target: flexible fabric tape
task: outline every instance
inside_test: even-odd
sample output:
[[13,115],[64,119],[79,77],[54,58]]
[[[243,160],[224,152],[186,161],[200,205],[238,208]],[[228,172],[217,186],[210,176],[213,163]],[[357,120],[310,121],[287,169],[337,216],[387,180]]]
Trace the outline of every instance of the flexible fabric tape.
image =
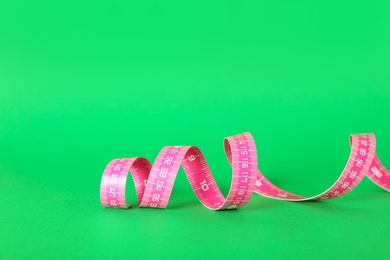
[[232,180],[228,196],[225,198],[219,189],[214,179],[203,155],[196,146],[167,146],[160,151],[153,165],[147,159],[142,157],[113,159],[104,169],[100,189],[100,199],[103,206],[113,208],[128,208],[132,206],[126,202],[125,191],[128,174],[132,175],[136,190],[139,207],[165,208],[167,207],[176,176],[181,165],[195,194],[201,203],[208,208],[214,210],[235,209],[243,207],[248,203],[254,192],[266,197],[282,200],[293,201],[325,200],[341,197],[352,191],[360,182],[366,176],[377,185],[390,192],[390,175],[380,161],[376,154],[376,139],[374,134],[358,134],[350,136],[351,152],[346,166],[339,177],[329,189],[313,197],[307,197],[291,193],[281,189],[273,184],[258,170],[257,161],[257,153],[255,143],[251,134],[248,132],[225,138],[224,143],[225,152],[232,169]]

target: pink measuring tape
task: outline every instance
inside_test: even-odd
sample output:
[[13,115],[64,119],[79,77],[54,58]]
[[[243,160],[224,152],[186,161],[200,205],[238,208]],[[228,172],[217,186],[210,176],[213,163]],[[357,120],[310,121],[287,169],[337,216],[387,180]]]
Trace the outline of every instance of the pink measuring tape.
[[125,194],[126,181],[129,171],[132,176],[135,184],[139,207],[167,208],[174,182],[180,166],[182,166],[193,190],[200,202],[208,208],[213,210],[234,209],[244,207],[255,192],[263,196],[281,200],[294,201],[323,200],[344,196],[354,189],[365,175],[376,184],[386,190],[390,192],[390,174],[383,166],[375,153],[376,139],[374,134],[359,134],[350,136],[351,152],[347,165],[338,179],[329,189],[318,195],[311,197],[306,197],[290,193],[277,187],[264,177],[258,169],[257,162],[257,154],[254,139],[249,132],[225,138],[224,143],[225,152],[233,171],[231,186],[227,198],[224,197],[216,184],[204,157],[200,150],[194,146],[173,146],[163,147],[153,165],[146,159],[142,157],[117,159],[112,160],[105,168],[101,182],[100,191],[100,199],[103,206],[115,208],[131,208],[130,204],[126,203]]

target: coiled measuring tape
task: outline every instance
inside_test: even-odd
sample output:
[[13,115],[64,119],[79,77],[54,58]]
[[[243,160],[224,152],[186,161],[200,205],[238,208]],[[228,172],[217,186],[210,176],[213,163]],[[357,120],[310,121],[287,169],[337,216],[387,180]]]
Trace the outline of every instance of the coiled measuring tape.
[[214,179],[203,155],[196,146],[167,146],[160,151],[153,165],[146,159],[142,157],[114,159],[105,168],[101,182],[100,191],[100,199],[103,206],[114,208],[128,208],[132,206],[126,202],[125,196],[126,180],[130,172],[135,184],[139,207],[163,208],[167,207],[175,179],[181,165],[196,196],[203,205],[212,210],[237,209],[245,206],[255,192],[263,196],[280,200],[295,201],[321,200],[338,198],[347,194],[355,188],[365,176],[385,190],[390,191],[390,175],[379,160],[376,154],[376,139],[374,134],[359,134],[350,136],[351,152],[347,164],[339,178],[329,189],[318,195],[311,197],[302,196],[285,191],[272,184],[258,169],[256,148],[254,140],[251,134],[247,132],[235,136],[224,138],[225,153],[233,171],[232,181],[227,198],[223,196]]

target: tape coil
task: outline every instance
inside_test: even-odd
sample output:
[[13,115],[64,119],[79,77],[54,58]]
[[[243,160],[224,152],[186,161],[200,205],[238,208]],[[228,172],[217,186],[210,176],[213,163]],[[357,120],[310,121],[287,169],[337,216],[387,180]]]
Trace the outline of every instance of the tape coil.
[[376,154],[376,139],[374,134],[359,134],[350,136],[351,152],[346,166],[340,176],[330,188],[318,195],[311,197],[305,197],[282,190],[267,180],[257,167],[257,153],[255,143],[251,134],[247,132],[242,134],[224,138],[225,153],[232,168],[232,180],[228,196],[225,198],[217,186],[205,159],[200,150],[195,146],[168,146],[163,148],[158,155],[153,165],[144,157],[113,159],[106,167],[103,173],[100,189],[100,199],[103,206],[113,208],[131,208],[130,204],[126,203],[125,194],[126,183],[129,172],[133,176],[139,207],[166,208],[168,204],[174,182],[180,166],[182,166],[186,175],[195,194],[201,203],[208,208],[214,210],[235,209],[243,207],[248,203],[254,192],[269,198],[291,201],[300,201],[332,199],[344,196],[353,190],[365,176],[385,190],[390,191],[390,174],[383,166]]

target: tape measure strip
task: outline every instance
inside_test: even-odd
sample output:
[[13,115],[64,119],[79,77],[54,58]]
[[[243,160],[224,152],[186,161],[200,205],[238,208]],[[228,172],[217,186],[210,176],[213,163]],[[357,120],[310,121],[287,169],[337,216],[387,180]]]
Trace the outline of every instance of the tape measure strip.
[[296,201],[321,200],[337,198],[345,195],[353,190],[365,175],[376,184],[386,190],[390,192],[390,174],[382,165],[375,153],[376,139],[374,134],[350,135],[351,152],[346,166],[339,178],[329,189],[318,195],[311,197],[306,197],[285,191],[272,184],[257,168],[257,153],[255,143],[251,133],[245,133],[225,138],[224,143],[225,153],[233,171],[231,186],[227,198],[224,197],[215,182],[204,156],[196,146],[168,146],[163,148],[158,155],[153,165],[146,159],[142,157],[115,159],[110,162],[104,170],[100,188],[100,199],[103,206],[115,208],[131,208],[130,204],[126,203],[125,194],[126,181],[129,171],[134,179],[139,207],[167,208],[174,182],[180,166],[182,166],[186,175],[195,194],[201,203],[208,208],[213,210],[234,209],[244,207],[255,192],[263,196],[281,200]]
[[224,197],[217,186],[205,159],[200,150],[194,146],[184,146],[180,147],[176,146],[164,147],[158,155],[152,167],[146,159],[141,157],[135,158],[116,159],[111,161],[105,169],[103,174],[100,191],[100,196],[103,206],[110,207],[128,208],[132,205],[127,204],[125,200],[125,190],[128,171],[132,174],[140,207],[146,207],[165,208],[168,204],[174,182],[181,164],[193,190],[200,201],[207,207],[214,210],[225,209],[232,209],[245,206],[252,196],[255,188],[257,169],[257,156],[255,144],[252,137],[249,133],[245,133],[231,137],[225,139],[224,144],[229,161],[233,169],[233,176],[229,194],[226,199]]

